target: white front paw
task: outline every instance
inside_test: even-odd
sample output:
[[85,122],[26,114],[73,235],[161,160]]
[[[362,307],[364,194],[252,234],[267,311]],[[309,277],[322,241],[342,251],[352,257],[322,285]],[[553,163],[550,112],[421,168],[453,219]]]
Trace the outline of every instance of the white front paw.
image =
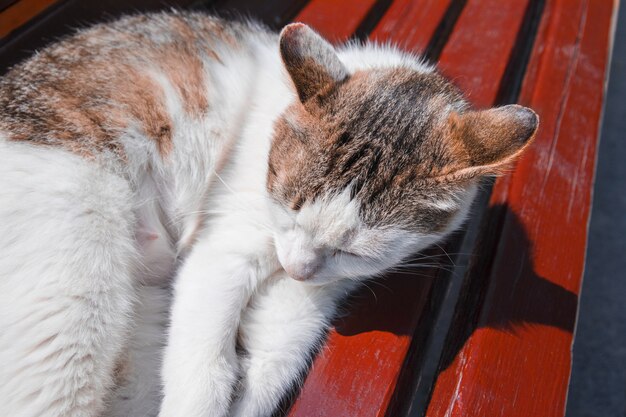
[[206,358],[202,361],[193,363],[192,361],[176,361],[178,366],[166,363],[164,369],[164,396],[159,417],[222,417],[227,415],[233,392],[233,388],[237,378],[237,365],[235,359],[224,356],[220,356],[212,359]]
[[270,354],[247,361],[239,395],[231,407],[229,417],[268,417],[272,415],[287,392],[296,384],[299,374],[297,367],[290,367],[283,358]]

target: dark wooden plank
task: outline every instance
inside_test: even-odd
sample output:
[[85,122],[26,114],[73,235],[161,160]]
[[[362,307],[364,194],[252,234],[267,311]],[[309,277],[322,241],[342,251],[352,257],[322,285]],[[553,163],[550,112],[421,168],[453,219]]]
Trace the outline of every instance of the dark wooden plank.
[[[514,174],[497,180],[491,201],[493,215],[485,233],[495,229],[501,230],[493,261],[479,263],[470,270],[464,298],[478,300],[472,303],[461,303],[455,330],[448,342],[440,374],[428,411],[427,416],[563,416],[571,365],[571,349],[583,268],[597,144],[611,39],[617,3],[611,0],[589,2],[585,1],[552,0],[547,2],[536,44],[522,88],[520,102],[537,110],[541,117],[541,126],[535,143],[518,165]],[[468,317],[473,317],[474,322],[468,324]],[[469,292],[481,293],[478,298]]]
[[529,0],[512,0],[505,3],[495,0],[475,1],[468,1],[462,12],[457,24],[440,56],[439,66],[442,71],[456,82],[475,106],[486,107],[494,104],[500,87],[500,83],[512,53],[515,39],[522,26],[525,12],[529,4]]
[[4,11],[7,8],[15,3],[20,0],[0,0],[0,12]]
[[5,3],[3,6],[0,2],[0,39],[8,35],[14,30],[23,25],[35,16],[43,12],[59,0],[18,0],[20,1]]
[[[420,354],[433,322],[432,300],[439,270],[422,270],[411,275],[391,276],[384,281],[384,287],[372,286],[373,295],[364,290],[351,305],[350,315],[339,321],[329,336],[327,346],[316,358],[302,390],[291,411],[290,416],[395,416],[404,414],[408,406],[413,385],[420,366]],[[528,1],[511,1],[504,5],[497,1],[483,2],[475,0],[468,3],[471,19],[461,17],[451,36],[452,48],[456,49],[459,42],[463,42],[463,57],[451,50],[444,50],[446,72],[454,78],[467,77],[475,81],[473,95],[484,102],[495,99],[499,86],[499,81],[504,73],[510,54],[514,47]],[[417,48],[423,48],[427,34],[418,36],[419,27],[414,24],[415,13],[402,13],[402,8],[392,6],[381,22],[385,29],[376,28],[374,32],[392,42],[402,42],[407,33],[411,33]],[[493,24],[489,36],[497,35],[497,49],[491,54],[483,53],[484,45],[483,29],[472,19],[493,18],[492,8],[499,8],[501,23]],[[432,34],[436,25],[424,25],[425,30]],[[413,44],[406,44],[408,49],[413,49]]]

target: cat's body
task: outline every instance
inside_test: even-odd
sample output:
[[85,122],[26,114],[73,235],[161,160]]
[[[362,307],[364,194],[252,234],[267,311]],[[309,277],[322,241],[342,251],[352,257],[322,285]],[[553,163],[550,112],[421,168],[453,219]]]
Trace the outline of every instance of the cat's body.
[[[140,16],[105,25],[39,54],[25,66],[9,74],[0,88],[2,147],[0,166],[2,187],[2,264],[1,341],[11,344],[0,353],[0,415],[72,415],[73,404],[80,405],[69,386],[66,393],[46,392],[84,372],[76,387],[95,410],[103,410],[101,400],[107,388],[132,378],[138,361],[149,360],[136,391],[119,396],[134,398],[149,386],[152,398],[145,406],[154,416],[158,402],[160,358],[154,352],[164,343],[170,282],[177,258],[188,253],[200,230],[209,218],[228,217],[236,226],[214,243],[220,247],[253,245],[270,247],[268,231],[255,225],[268,221],[263,196],[272,120],[287,106],[291,90],[282,75],[276,36],[247,25],[232,25],[200,15],[163,15],[150,17]],[[88,345],[82,353],[70,334],[62,341],[62,331],[82,331],[91,325],[96,333],[94,345],[107,345],[111,352],[96,352]],[[88,306],[74,313],[62,311],[74,301],[111,303],[94,318]],[[122,247],[98,271],[102,277],[88,277],[98,258],[116,245]],[[155,346],[150,353],[128,358],[128,344],[142,344],[145,337]],[[33,371],[23,370],[24,357],[33,348],[42,354],[41,360],[30,365]],[[156,328],[136,328],[133,318],[160,323]],[[267,257],[266,275],[278,269],[275,259]],[[103,254],[80,252],[97,242]],[[180,31],[195,24],[204,26],[204,32]],[[78,270],[52,272],[56,265],[67,269],[66,262]],[[92,281],[102,281],[102,294],[90,286]],[[75,369],[69,357],[74,356],[85,370]],[[30,333],[28,317],[40,326]],[[67,357],[43,359],[64,351]],[[145,415],[134,410],[115,415]],[[246,164],[250,170],[235,169],[236,164]],[[144,304],[133,314],[132,303]],[[113,409],[126,406],[113,400]],[[197,318],[197,325],[207,325],[205,319]],[[237,227],[247,229],[243,235],[236,233]],[[86,45],[86,38],[100,45]],[[138,315],[142,310],[152,310],[150,314]],[[100,86],[104,76],[111,80]],[[73,280],[83,281],[81,289]],[[42,70],[50,75],[41,79]]]
[[[361,278],[378,274],[457,227],[464,218],[475,189],[475,179],[515,156],[535,130],[537,120],[517,108],[491,114],[476,112],[464,120],[465,102],[430,66],[390,48],[352,46],[341,50],[338,61],[331,47],[303,26],[292,26],[280,37],[255,25],[226,22],[200,14],[163,14],[133,17],[87,30],[44,50],[0,80],[0,416],[151,416],[218,416],[268,416],[305,367],[312,350],[335,312],[337,303]],[[440,146],[456,127],[471,137],[476,120],[496,123],[502,136],[515,136],[516,143],[489,156],[489,139],[483,140],[480,157],[464,146]],[[453,128],[443,128],[444,136],[429,134],[454,112]],[[430,104],[417,112],[405,101],[407,95]],[[369,133],[385,138],[406,138],[403,151]],[[335,141],[314,146],[306,142],[315,135]],[[415,140],[434,145],[414,153]],[[352,106],[357,118],[341,114]],[[415,125],[429,128],[412,134]],[[365,107],[359,97],[371,97]]]

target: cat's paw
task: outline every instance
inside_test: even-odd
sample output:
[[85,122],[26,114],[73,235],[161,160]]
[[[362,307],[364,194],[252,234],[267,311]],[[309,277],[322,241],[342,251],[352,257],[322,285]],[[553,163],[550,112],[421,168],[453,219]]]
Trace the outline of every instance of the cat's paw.
[[222,356],[211,360],[207,358],[200,362],[193,364],[188,362],[177,369],[165,366],[163,378],[164,382],[164,394],[159,417],[222,417],[227,416],[238,373],[236,360]]
[[299,369],[288,365],[282,357],[272,354],[268,354],[245,361],[244,370],[244,376],[242,380],[239,395],[235,400],[228,415],[230,417],[268,417],[272,415],[285,395],[298,381]]

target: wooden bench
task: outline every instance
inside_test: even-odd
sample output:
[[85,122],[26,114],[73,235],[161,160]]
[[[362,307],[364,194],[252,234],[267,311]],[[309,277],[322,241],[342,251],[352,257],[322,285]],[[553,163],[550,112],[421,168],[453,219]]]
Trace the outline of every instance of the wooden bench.
[[[563,416],[571,366],[571,352],[584,263],[597,145],[617,4],[615,0],[374,0],[246,1],[242,0],[186,1],[170,1],[171,5],[252,14],[275,28],[292,20],[305,21],[335,43],[354,38],[396,43],[437,62],[444,73],[456,81],[476,106],[483,107],[517,102],[537,110],[542,120],[537,140],[512,173],[485,185],[467,227],[442,247],[429,252],[430,260],[410,273],[393,275],[364,289],[350,300],[350,313],[337,320],[324,349],[316,357],[304,385],[288,408],[290,417],[445,416],[492,417]],[[0,0],[0,72],[72,26],[129,11],[163,8],[159,0],[102,0],[97,3],[76,1]]]

